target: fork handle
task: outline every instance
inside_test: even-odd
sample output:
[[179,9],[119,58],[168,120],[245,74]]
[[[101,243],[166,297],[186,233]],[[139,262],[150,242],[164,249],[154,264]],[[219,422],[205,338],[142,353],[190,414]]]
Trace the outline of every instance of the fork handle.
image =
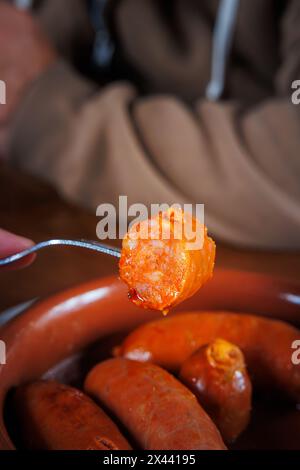
[[46,248],[50,246],[60,246],[58,245],[67,246],[78,247],[87,249],[103,253],[112,256],[119,258],[121,257],[121,253],[120,249],[112,247],[108,245],[99,243],[98,242],[81,239],[82,240],[56,239],[51,240],[43,241],[31,247],[20,252],[14,254],[10,256],[0,259],[0,266],[6,266],[15,262],[25,257],[42,249]]

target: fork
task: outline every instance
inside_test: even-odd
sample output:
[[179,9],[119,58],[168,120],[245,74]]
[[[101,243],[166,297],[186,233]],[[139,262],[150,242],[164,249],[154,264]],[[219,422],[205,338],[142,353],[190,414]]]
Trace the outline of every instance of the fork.
[[4,258],[0,259],[0,267],[9,265],[25,257],[42,249],[52,246],[67,246],[78,247],[87,249],[103,253],[112,256],[119,258],[121,257],[121,250],[117,248],[108,245],[93,241],[89,240],[79,239],[81,240],[61,239],[53,239],[51,240],[43,241],[27,249]]

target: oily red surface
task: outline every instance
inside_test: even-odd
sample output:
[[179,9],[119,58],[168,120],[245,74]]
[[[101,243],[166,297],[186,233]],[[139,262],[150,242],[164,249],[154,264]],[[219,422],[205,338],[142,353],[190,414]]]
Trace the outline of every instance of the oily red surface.
[[17,412],[19,431],[22,437],[22,441],[28,449],[47,450],[131,450],[130,446],[117,427],[101,408],[94,403],[90,398],[77,389],[51,381],[39,381],[18,388],[14,398],[15,407]]
[[226,450],[225,446],[218,430],[190,391],[170,374],[163,369],[153,364],[131,361],[121,358],[106,360],[98,365],[88,374],[85,383],[86,392],[102,403],[113,412],[128,430],[142,449],[157,450]]
[[150,361],[169,370],[178,371],[185,360],[200,347],[218,338],[222,338],[235,344],[243,351],[247,365],[255,386],[272,391],[277,389],[298,403],[300,399],[300,367],[291,361],[293,341],[300,339],[300,331],[288,324],[280,321],[262,318],[257,316],[224,312],[191,312],[184,313],[184,314],[155,321],[142,326],[131,333],[118,350],[118,354],[133,360]]
[[[207,234],[207,228],[188,213],[184,213],[181,209],[172,208],[167,211],[158,213],[151,218],[133,225],[123,240],[121,257],[119,265],[120,278],[129,286],[129,299],[142,308],[159,310],[168,313],[169,309],[180,303],[192,295],[212,277],[215,261],[215,255],[216,247],[214,242]],[[199,240],[191,242],[191,234],[199,233]]]
[[220,431],[225,442],[230,443],[236,440],[236,439],[246,427],[250,419],[252,391],[252,385],[247,371],[243,354],[238,347],[222,339],[217,339],[211,343],[200,348],[184,362],[180,370],[179,376],[181,381],[194,393],[205,410],[212,419]]

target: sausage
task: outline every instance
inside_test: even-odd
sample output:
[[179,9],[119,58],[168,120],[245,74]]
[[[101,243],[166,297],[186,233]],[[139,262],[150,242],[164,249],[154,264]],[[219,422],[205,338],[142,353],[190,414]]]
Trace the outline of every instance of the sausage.
[[79,390],[54,382],[40,381],[31,384],[19,387],[16,392],[14,397],[16,408],[16,414],[20,425],[22,440],[27,448],[42,450],[127,450],[131,449],[130,445],[110,418],[88,397]]
[[[203,284],[211,278],[213,271],[215,259],[215,243],[207,234],[207,229],[195,218],[179,209],[172,208],[165,212],[161,212],[149,220],[142,221],[134,225],[123,239],[121,257],[119,265],[120,278],[129,286],[129,299],[138,306],[147,309],[159,310],[166,314],[168,310],[194,294]],[[191,246],[191,237],[188,232],[195,233],[193,248]],[[196,239],[196,233],[199,239],[197,246]]]
[[238,347],[222,339],[217,339],[207,345],[203,346],[185,361],[181,367],[179,376],[182,382],[194,393],[205,410],[212,419],[220,431],[225,442],[230,443],[234,441],[246,427],[250,419],[252,387],[246,368],[243,354]]
[[98,400],[114,413],[128,430],[139,446],[143,449],[153,450],[206,449],[226,449],[219,432],[214,424],[199,404],[195,396],[182,384],[166,371],[153,364],[145,364],[120,358],[108,360],[97,365],[88,375],[85,382],[85,391]]
[[292,346],[293,341],[300,338],[300,331],[284,322],[256,316],[223,312],[196,313],[192,312],[161,319],[144,325],[138,328],[128,336],[120,347],[116,349],[116,354],[133,360],[150,361],[172,371],[178,371],[185,360],[200,347],[218,338],[222,338],[235,344],[243,351],[253,384],[271,390],[277,389],[296,401],[300,401],[300,367],[293,364],[291,360]]

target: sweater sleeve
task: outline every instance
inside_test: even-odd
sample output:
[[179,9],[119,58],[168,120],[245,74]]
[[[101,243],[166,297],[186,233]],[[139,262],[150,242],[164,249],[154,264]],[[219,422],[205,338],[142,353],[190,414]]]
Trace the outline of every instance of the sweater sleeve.
[[126,194],[130,203],[204,203],[206,222],[212,234],[218,239],[241,246],[274,249],[291,248],[300,249],[300,107],[291,102],[291,82],[300,77],[300,31],[296,20],[299,15],[300,5],[296,0],[291,3],[282,23],[282,63],[276,78],[276,91],[274,97],[246,110],[235,102],[210,103],[202,99],[197,101],[192,108],[171,96],[152,96],[141,99],[134,88],[127,83],[116,83],[99,91],[79,77],[65,63],[58,63],[32,86],[16,117],[10,148],[12,162],[49,180],[66,197],[94,210],[102,202],[117,204],[118,195]]

